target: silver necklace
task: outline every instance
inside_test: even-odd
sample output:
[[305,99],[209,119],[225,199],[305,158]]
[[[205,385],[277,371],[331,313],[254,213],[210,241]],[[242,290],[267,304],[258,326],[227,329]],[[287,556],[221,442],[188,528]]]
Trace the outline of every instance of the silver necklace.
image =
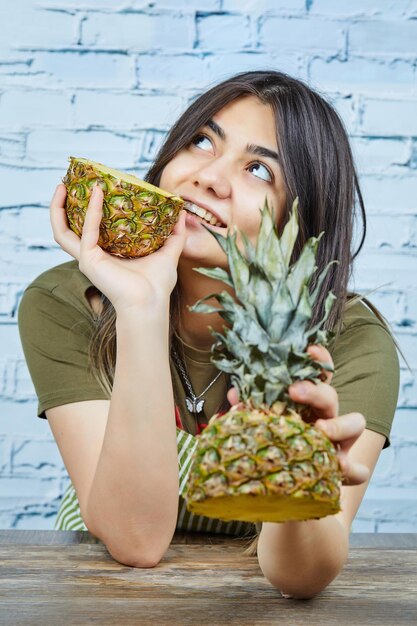
[[175,361],[181,373],[184,382],[190,395],[185,397],[185,404],[190,413],[198,414],[202,412],[205,401],[202,397],[212,386],[219,378],[223,372],[219,371],[215,377],[203,391],[197,396],[195,394],[193,389],[184,364],[177,353],[173,346],[172,353]]

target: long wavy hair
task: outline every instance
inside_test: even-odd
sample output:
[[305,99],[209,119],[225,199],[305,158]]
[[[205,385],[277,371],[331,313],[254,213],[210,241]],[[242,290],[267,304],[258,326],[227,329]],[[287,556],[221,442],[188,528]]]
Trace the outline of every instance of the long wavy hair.
[[[316,262],[318,275],[330,261],[337,259],[338,263],[332,265],[323,283],[320,295],[313,310],[312,326],[322,317],[326,295],[330,289],[337,298],[324,327],[338,334],[340,330],[342,314],[351,295],[348,291],[348,283],[351,276],[352,262],[362,247],[366,232],[366,220],[363,200],[346,130],[338,114],[330,103],[304,83],[283,73],[274,71],[251,71],[238,74],[214,86],[195,99],[170,130],[146,177],[148,182],[158,186],[164,168],[180,150],[188,147],[204,125],[227,104],[239,98],[253,96],[271,107],[275,117],[278,154],[286,190],[286,209],[278,227],[279,232],[286,223],[293,200],[298,196],[300,230],[292,260],[296,260],[307,239],[324,231],[326,235],[320,242]],[[102,309],[96,320],[89,353],[91,369],[110,398],[116,361],[116,346],[115,311],[110,301],[101,294]],[[170,303],[170,342],[178,325],[181,295],[177,286],[172,293]],[[352,250],[353,229],[358,207],[362,218],[362,234],[356,250]],[[257,534],[243,554],[255,556],[261,524],[256,524]],[[225,397],[224,409],[230,407]]]

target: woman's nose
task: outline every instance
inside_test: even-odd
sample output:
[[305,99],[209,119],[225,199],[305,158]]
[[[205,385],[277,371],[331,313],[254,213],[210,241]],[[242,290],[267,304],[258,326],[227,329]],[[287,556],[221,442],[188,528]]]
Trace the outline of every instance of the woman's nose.
[[200,186],[205,190],[214,192],[217,197],[224,198],[229,197],[231,192],[231,184],[230,173],[226,164],[219,159],[214,162],[212,162],[201,167],[194,173],[193,185]]

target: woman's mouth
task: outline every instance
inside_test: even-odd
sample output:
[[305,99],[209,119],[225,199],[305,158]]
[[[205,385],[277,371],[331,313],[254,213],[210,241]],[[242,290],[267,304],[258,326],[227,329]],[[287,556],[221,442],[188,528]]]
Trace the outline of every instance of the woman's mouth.
[[197,216],[207,223],[213,226],[219,227],[223,227],[226,225],[221,222],[211,213],[205,209],[196,205],[189,201],[185,201],[185,205],[184,207],[188,212]]

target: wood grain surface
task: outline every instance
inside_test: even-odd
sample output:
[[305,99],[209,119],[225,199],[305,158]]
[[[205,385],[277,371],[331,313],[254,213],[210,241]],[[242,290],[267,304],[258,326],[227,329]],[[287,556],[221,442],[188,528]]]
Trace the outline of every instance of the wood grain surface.
[[[84,625],[92,623],[103,625],[164,624],[222,625],[321,625],[417,625],[417,535],[391,535],[385,537],[385,545],[373,546],[369,536],[367,547],[351,547],[349,560],[341,574],[321,593],[311,600],[284,599],[263,576],[256,557],[244,557],[241,553],[247,542],[241,539],[193,534],[176,534],[163,560],[155,568],[143,569],[127,567],[115,561],[109,554],[104,545],[88,533],[57,531],[0,531],[0,624],[17,626],[30,625]],[[394,538],[400,545],[393,547]]]

